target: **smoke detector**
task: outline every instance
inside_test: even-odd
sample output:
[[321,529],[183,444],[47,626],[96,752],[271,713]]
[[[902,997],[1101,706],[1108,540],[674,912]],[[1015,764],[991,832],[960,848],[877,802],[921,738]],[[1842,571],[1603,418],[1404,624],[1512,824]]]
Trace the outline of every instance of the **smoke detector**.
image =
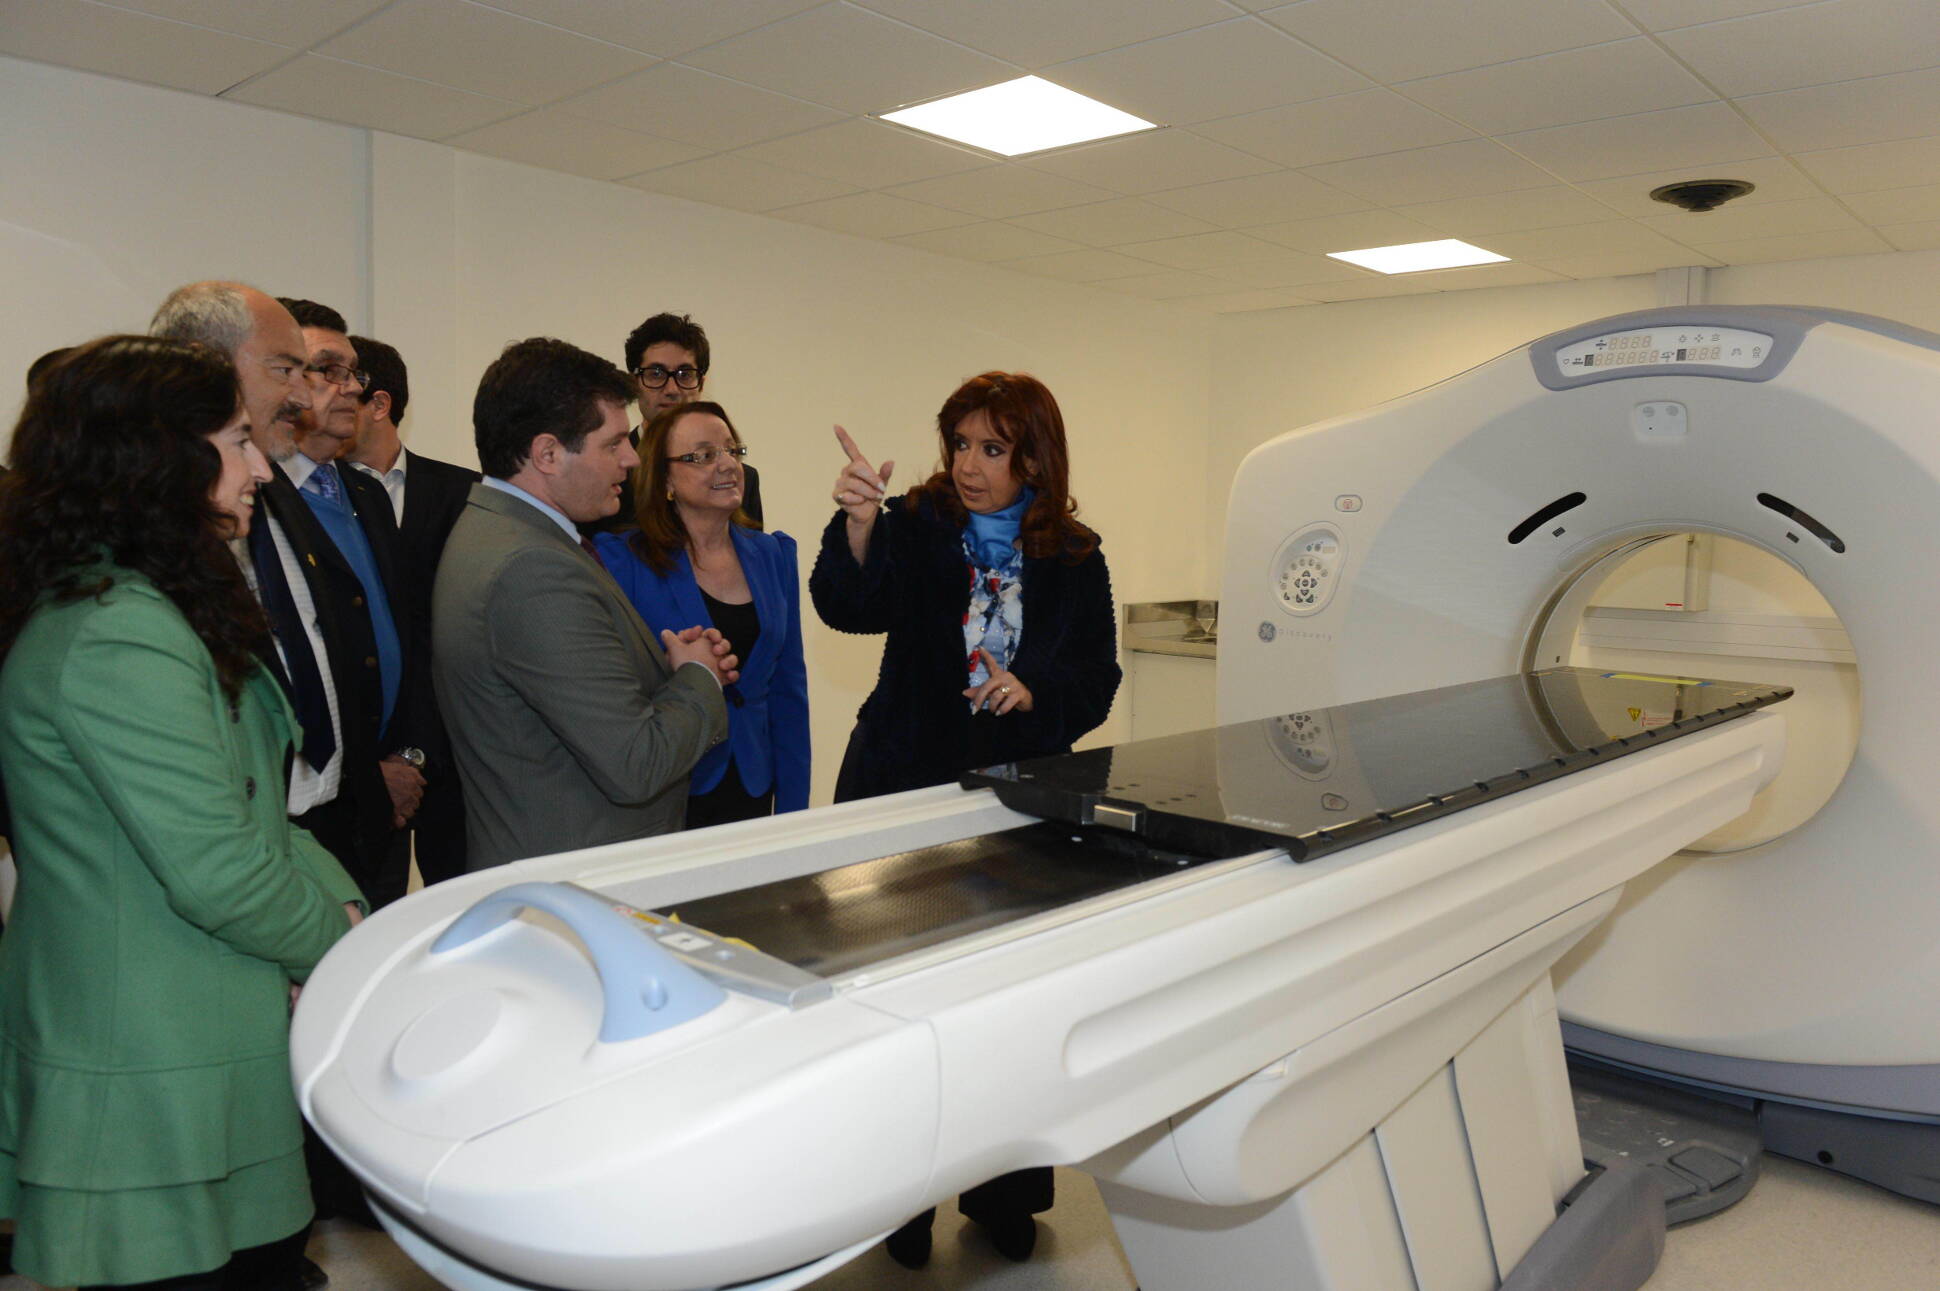
[[1726,202],[1754,191],[1755,185],[1748,181],[1727,179],[1706,179],[1673,183],[1651,190],[1651,199],[1674,205],[1688,212],[1697,213],[1710,212]]

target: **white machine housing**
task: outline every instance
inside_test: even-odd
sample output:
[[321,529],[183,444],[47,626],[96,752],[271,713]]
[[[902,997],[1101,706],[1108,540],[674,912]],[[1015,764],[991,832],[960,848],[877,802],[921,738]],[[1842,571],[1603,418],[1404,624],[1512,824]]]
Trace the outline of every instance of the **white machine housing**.
[[1573,1045],[1703,1082],[1811,1103],[1940,1117],[1940,805],[1930,783],[1940,759],[1940,583],[1930,568],[1940,545],[1940,337],[1878,319],[1811,309],[1689,306],[1646,311],[1567,329],[1399,400],[1276,438],[1249,454],[1232,488],[1222,590],[1218,717],[1228,722],[1563,663],[1583,603],[1613,555],[1654,534],[1715,533],[1758,546],[1803,572],[1845,623],[1864,683],[1858,750],[1840,787],[1810,821],[1769,843],[1732,854],[1679,856],[1627,892],[1619,912],[1563,969],[1557,989]]
[[1097,1174],[1145,1291],[1259,1287],[1267,1277],[1326,1291],[1407,1291],[1430,1268],[1443,1288],[1494,1291],[1541,1238],[1584,1171],[1565,1081],[1549,967],[1613,907],[1620,885],[1744,810],[1783,759],[1783,717],[1762,711],[1297,865],[1276,850],[1211,863],[831,978],[834,997],[795,1009],[737,993],[712,1012],[640,1039],[602,1042],[603,984],[580,941],[548,916],[524,916],[452,951],[432,944],[472,904],[516,882],[565,881],[646,910],[1031,823],[986,792],[943,788],[529,861],[437,885],[379,912],[332,950],[308,982],[292,1028],[292,1059],[304,1113],[364,1182],[405,1249],[452,1286],[487,1291],[530,1284],[586,1291],[676,1291],[744,1284],[773,1291],[804,1284],[924,1207],[1013,1168],[1079,1162]]

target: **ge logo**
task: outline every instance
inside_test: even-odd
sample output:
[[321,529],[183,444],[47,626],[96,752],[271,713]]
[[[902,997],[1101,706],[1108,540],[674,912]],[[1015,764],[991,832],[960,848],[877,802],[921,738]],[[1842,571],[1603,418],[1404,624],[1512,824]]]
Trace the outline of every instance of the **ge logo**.
[[1261,621],[1258,630],[1259,639],[1264,642],[1271,642],[1275,639],[1277,632],[1276,626],[1272,623],[1267,621]]

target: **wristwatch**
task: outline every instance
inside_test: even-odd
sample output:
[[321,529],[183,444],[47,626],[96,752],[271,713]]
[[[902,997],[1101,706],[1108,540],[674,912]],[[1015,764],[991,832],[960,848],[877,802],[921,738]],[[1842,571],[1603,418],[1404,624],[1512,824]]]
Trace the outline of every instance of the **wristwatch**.
[[422,771],[426,764],[427,759],[423,750],[415,747],[406,747],[396,751],[394,756],[413,768]]

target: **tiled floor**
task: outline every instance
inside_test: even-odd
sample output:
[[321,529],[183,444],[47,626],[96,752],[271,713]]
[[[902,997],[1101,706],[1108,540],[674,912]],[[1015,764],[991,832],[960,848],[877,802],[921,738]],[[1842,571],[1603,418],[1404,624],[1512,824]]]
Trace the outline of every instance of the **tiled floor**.
[[[1761,1180],[1746,1199],[1730,1210],[1671,1231],[1662,1262],[1647,1291],[1933,1291],[1940,1286],[1940,1207],[1910,1201],[1826,1171],[1767,1155]],[[1093,1186],[1081,1173],[1060,1171],[1058,1205],[1049,1215],[1034,1258],[1024,1265],[1012,1264],[989,1248],[947,1205],[938,1213],[936,1252],[929,1267],[914,1274],[894,1265],[878,1248],[814,1284],[813,1291],[1128,1291],[1134,1286]],[[332,1291],[437,1291],[440,1285],[408,1262],[386,1236],[338,1223],[321,1226],[310,1250],[332,1275]],[[0,1291],[31,1291],[36,1285],[18,1276],[0,1278]],[[1210,1276],[1201,1291],[1225,1291]]]

